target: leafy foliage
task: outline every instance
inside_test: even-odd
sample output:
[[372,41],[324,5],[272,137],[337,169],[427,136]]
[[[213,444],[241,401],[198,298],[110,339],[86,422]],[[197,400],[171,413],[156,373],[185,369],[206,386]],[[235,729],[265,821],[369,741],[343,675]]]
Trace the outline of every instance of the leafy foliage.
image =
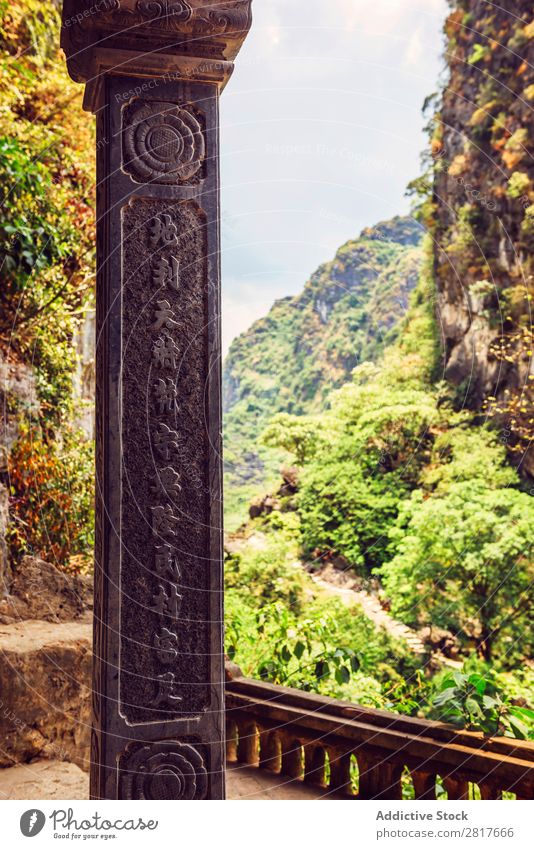
[[289,609],[296,613],[301,613],[306,600],[313,594],[298,561],[299,547],[299,520],[296,514],[280,514],[272,533],[258,535],[243,541],[242,550],[227,554],[225,565],[225,584],[228,589],[238,589],[250,600],[256,603],[282,603]]
[[68,414],[71,402],[71,374],[73,366],[72,338],[77,326],[80,311],[91,292],[94,260],[93,128],[81,108],[81,93],[68,76],[59,45],[60,16],[56,4],[34,0],[3,1],[0,6],[0,200],[3,213],[0,228],[0,260],[2,272],[0,331],[0,344],[14,357],[31,363],[37,374],[37,385],[44,403],[41,425],[46,428],[57,428],[62,415]]
[[259,605],[249,602],[242,591],[230,590],[226,593],[227,620],[226,631],[227,651],[247,675],[336,697],[348,699],[377,707],[384,707],[409,713],[418,709],[418,703],[412,698],[419,685],[416,664],[403,644],[392,640],[383,632],[377,630],[356,605],[347,607],[334,600],[316,599],[308,603],[304,613],[296,615],[281,602]]
[[524,739],[534,739],[534,710],[513,704],[508,696],[502,693],[497,687],[493,678],[476,673],[453,672],[442,677],[439,688],[432,699],[432,703],[434,715],[441,720],[492,736],[503,735]]
[[[332,646],[332,636],[337,625],[331,614],[325,613],[319,617],[295,619],[285,605],[276,603],[261,608],[255,612],[255,636],[264,652],[256,663],[255,673],[259,678],[279,684],[287,684],[290,679],[293,685],[305,690],[316,690],[333,676],[338,685],[348,684],[352,673],[358,671],[360,663],[355,651],[350,648]],[[230,630],[235,642],[227,646],[227,652],[231,660],[237,656],[237,644],[243,639],[239,619],[233,618]],[[247,632],[245,639],[251,639]]]
[[[459,637],[466,651],[472,646],[484,659],[498,658],[505,668],[512,668],[520,657],[528,656],[534,635],[530,624],[534,579],[530,530],[534,516],[533,499],[522,491],[518,474],[508,465],[506,447],[495,432],[480,424],[470,412],[456,412],[449,386],[432,381],[433,370],[415,352],[408,332],[399,343],[387,349],[380,364],[364,364],[354,370],[352,381],[331,396],[331,410],[305,419],[287,416],[275,419],[265,434],[270,444],[292,452],[294,460],[301,464],[297,501],[304,553],[315,558],[341,555],[357,572],[381,576],[393,613],[414,627],[431,624],[448,629]],[[416,295],[405,325],[410,326],[410,312],[419,310]]]
[[289,454],[294,455],[297,464],[301,465],[313,456],[317,448],[320,437],[317,424],[312,417],[300,416],[292,416],[286,413],[280,413],[273,417],[266,429],[262,433],[261,440],[266,446],[285,449]]
[[[317,269],[298,297],[279,300],[267,316],[234,342],[225,366],[227,491],[237,515],[246,497],[273,480],[277,463],[290,457],[299,467],[297,497],[263,521],[249,524],[227,559],[228,651],[248,674],[411,714],[429,713],[486,732],[532,738],[534,685],[530,668],[512,672],[532,651],[532,500],[506,459],[506,451],[523,458],[532,440],[532,390],[526,381],[532,353],[530,256],[534,247],[532,149],[526,106],[534,98],[531,69],[520,54],[534,34],[526,18],[506,16],[497,38],[493,13],[479,20],[464,0],[453,5],[446,29],[454,61],[453,81],[440,100],[431,97],[430,144],[423,175],[410,188],[421,199],[418,214],[432,234],[421,248],[421,230],[412,220],[397,218],[369,229],[340,248],[333,260]],[[93,128],[81,109],[81,93],[68,77],[59,48],[59,12],[56,3],[37,0],[0,0],[0,249],[2,268],[0,343],[13,359],[33,363],[39,392],[39,426],[24,425],[9,461],[12,513],[10,545],[14,560],[29,551],[73,570],[82,566],[92,545],[92,448],[72,427],[73,336],[93,285]],[[434,622],[461,637],[464,657],[474,650],[499,672],[465,670],[436,678],[439,694],[407,647],[377,630],[358,607],[323,599],[299,562],[302,555],[314,558],[343,555],[349,568],[382,578],[394,614],[415,626]],[[481,386],[466,387],[453,375],[457,390],[439,381],[440,350],[435,311],[436,291],[455,310],[458,280],[462,280],[462,309],[476,316],[490,341],[486,353],[505,367],[510,386],[487,398],[484,412],[506,426],[507,438],[481,423]],[[465,107],[458,108],[457,83],[466,83]],[[502,224],[511,241],[510,258],[502,246]],[[459,413],[466,397],[473,410]]]
[[63,430],[62,443],[50,442],[37,430],[25,427],[9,458],[10,506],[12,521],[8,540],[12,559],[15,563],[25,554],[33,554],[60,567],[75,570],[87,567],[92,556],[94,516],[93,451],[92,444],[66,426]]
[[37,0],[0,0],[0,203],[3,211],[0,226],[0,264],[2,275],[0,291],[0,346],[3,358],[31,366],[38,394],[38,421],[25,422],[23,411],[9,408],[13,419],[21,417],[21,435],[9,459],[9,483],[11,495],[10,551],[16,561],[25,551],[37,554],[63,568],[78,568],[87,557],[92,543],[93,523],[92,446],[74,426],[73,375],[76,359],[73,341],[85,309],[92,296],[95,234],[94,219],[94,132],[92,123],[82,111],[82,91],[68,76],[60,43],[60,8],[56,3]]
[[445,497],[426,497],[418,490],[404,506],[394,535],[397,540],[397,554],[382,570],[385,588],[392,599],[393,611],[412,623],[423,617],[425,621],[451,628],[467,641],[473,641],[481,655],[489,661],[498,642],[503,662],[515,662],[515,641],[521,636],[521,652],[527,652],[533,638],[530,622],[530,613],[534,600],[534,568],[531,529],[534,518],[534,505],[530,496],[511,489],[492,490],[476,481],[452,484]]

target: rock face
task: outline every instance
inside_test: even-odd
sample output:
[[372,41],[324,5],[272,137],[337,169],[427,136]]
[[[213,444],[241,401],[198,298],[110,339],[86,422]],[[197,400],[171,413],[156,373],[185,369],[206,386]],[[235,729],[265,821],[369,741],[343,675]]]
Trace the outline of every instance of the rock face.
[[84,309],[83,318],[73,341],[76,352],[76,360],[73,375],[73,391],[77,410],[76,423],[85,433],[89,439],[94,439],[95,431],[95,349],[96,315],[95,309],[91,304],[87,304]]
[[53,566],[33,557],[25,557],[15,572],[10,587],[10,594],[0,601],[0,670],[0,767],[29,761],[37,757],[71,762],[84,769],[89,769],[91,667],[92,663],[92,583],[90,579],[65,575]]
[[20,363],[12,362],[6,359],[4,354],[0,352],[0,398],[2,405],[2,416],[0,420],[0,472],[6,472],[9,453],[19,434],[19,423],[20,415],[23,414],[30,418],[34,417],[38,412],[39,408],[35,376],[30,366]]
[[28,621],[15,624],[0,626],[0,736],[2,740],[0,751],[0,767],[41,757],[73,762],[86,771],[89,767],[90,723],[90,684],[92,653],[92,630],[90,622],[56,624],[39,621]]
[[14,572],[9,589],[9,595],[0,600],[0,622],[7,624],[29,619],[37,619],[52,622],[63,622],[76,620],[85,615],[92,607],[92,578],[71,576],[59,571],[56,567],[34,557],[26,556]]
[[9,520],[9,494],[7,488],[0,482],[0,605],[3,596],[8,592],[12,577],[9,561],[8,546],[7,548],[6,537]]
[[[479,410],[489,398],[489,411],[511,410],[509,418],[517,422],[516,434],[528,423],[532,392],[528,379],[532,369],[531,299],[534,295],[532,253],[534,249],[534,140],[532,113],[534,101],[534,25],[530,0],[512,0],[505,4],[489,4],[483,0],[457,0],[445,26],[448,42],[446,55],[451,72],[433,125],[432,152],[435,173],[433,204],[430,216],[435,236],[435,266],[438,295],[438,314],[442,335],[445,378],[459,388],[459,401]],[[534,461],[532,457],[524,462],[533,474]]]
[[[35,376],[30,366],[9,360],[4,352],[0,351],[0,400],[2,411],[0,419],[0,475],[2,480],[7,483],[8,458],[11,450],[19,435],[21,417],[31,420],[39,413],[39,404]],[[7,486],[0,482],[0,599],[7,593],[12,576],[9,564],[6,534],[9,522],[9,494]]]

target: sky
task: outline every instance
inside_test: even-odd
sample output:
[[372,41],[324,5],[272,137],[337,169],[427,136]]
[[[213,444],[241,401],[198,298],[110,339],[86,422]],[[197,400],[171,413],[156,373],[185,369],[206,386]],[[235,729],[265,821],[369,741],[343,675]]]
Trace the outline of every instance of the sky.
[[333,257],[338,247],[366,227],[410,209],[405,193],[407,183],[419,174],[419,157],[426,144],[421,109],[425,97],[436,90],[444,66],[442,29],[447,9],[446,0],[253,0],[253,26],[236,61],[235,71],[221,98],[221,175],[223,342],[225,353],[231,340],[267,312],[276,299],[298,293],[317,266]]

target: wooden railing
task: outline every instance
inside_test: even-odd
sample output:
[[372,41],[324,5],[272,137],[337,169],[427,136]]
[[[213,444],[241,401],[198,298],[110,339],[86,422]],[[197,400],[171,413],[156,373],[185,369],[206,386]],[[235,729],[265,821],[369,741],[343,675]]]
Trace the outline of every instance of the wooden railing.
[[329,798],[347,797],[363,799],[469,799],[534,798],[534,744],[507,738],[486,738],[481,734],[458,730],[450,725],[406,717],[292,689],[243,678],[234,667],[234,673],[227,671],[226,695],[227,759],[289,777],[316,786],[318,796]]

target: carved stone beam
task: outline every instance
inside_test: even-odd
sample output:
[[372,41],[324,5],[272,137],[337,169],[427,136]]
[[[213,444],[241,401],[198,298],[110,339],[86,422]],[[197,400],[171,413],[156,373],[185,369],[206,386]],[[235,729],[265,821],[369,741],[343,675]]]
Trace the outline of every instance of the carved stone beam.
[[95,111],[102,102],[102,87],[105,74],[109,72],[117,76],[178,79],[216,83],[222,89],[233,70],[233,62],[251,25],[251,0],[64,0],[61,44],[66,54],[69,73],[75,81],[86,83],[85,108]]
[[97,470],[93,711],[91,796],[98,799],[216,799],[224,797],[221,486],[219,200],[218,97],[232,70],[235,57],[251,23],[250,0],[156,0],[64,0],[62,40],[71,77],[86,84],[85,107],[97,112]]

